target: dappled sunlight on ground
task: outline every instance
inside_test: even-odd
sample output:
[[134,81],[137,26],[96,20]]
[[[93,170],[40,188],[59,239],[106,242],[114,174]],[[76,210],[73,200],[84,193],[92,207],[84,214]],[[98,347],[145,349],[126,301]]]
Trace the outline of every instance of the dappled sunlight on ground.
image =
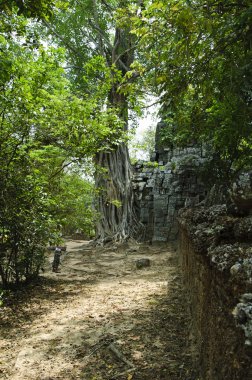
[[[176,293],[180,286],[176,265],[176,255],[170,247],[165,246],[127,245],[120,247],[115,246],[95,249],[83,241],[68,241],[67,251],[62,258],[61,273],[51,273],[52,252],[49,256],[45,273],[40,284],[29,290],[23,295],[23,302],[5,308],[4,313],[0,355],[1,367],[0,378],[18,380],[80,379],[93,380],[118,378],[125,379],[179,379],[182,373],[189,373],[188,365],[189,361],[186,342],[186,320],[183,303],[177,297]],[[112,342],[134,367],[134,371],[126,372],[129,368],[126,363],[111,354],[105,340]],[[141,257],[149,258],[151,263],[150,267],[137,270],[135,261]]]

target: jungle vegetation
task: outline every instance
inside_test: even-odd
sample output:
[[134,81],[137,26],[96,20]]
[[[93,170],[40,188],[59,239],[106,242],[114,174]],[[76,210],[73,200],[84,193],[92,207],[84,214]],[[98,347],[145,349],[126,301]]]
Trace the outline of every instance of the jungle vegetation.
[[47,0],[1,0],[0,5],[0,245],[0,274],[3,287],[36,277],[43,263],[46,246],[51,239],[56,245],[62,232],[71,233],[77,229],[90,233],[96,223],[96,239],[99,244],[109,240],[123,241],[131,236],[139,236],[140,228],[134,215],[134,200],[131,180],[132,172],[128,150],[129,122],[141,114],[146,94],[152,94],[159,98],[162,118],[166,123],[163,139],[168,144],[207,143],[211,148],[216,165],[227,175],[251,164],[252,83],[252,6],[249,0],[168,0],[71,0],[67,1]]

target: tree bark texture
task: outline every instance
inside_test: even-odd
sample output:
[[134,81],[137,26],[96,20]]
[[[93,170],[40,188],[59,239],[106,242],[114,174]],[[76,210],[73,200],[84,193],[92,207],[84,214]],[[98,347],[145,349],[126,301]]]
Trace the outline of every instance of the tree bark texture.
[[[99,173],[96,177],[96,185],[100,195],[97,204],[97,210],[100,217],[97,223],[97,240],[101,242],[108,240],[123,241],[130,237],[135,238],[139,232],[139,225],[134,210],[134,197],[132,185],[132,168],[130,162],[127,144],[123,143],[110,152],[100,152],[96,158],[96,164],[103,169],[103,174]],[[110,64],[116,63],[117,68],[125,75],[129,69],[130,65],[133,61],[133,49],[131,49],[132,38],[129,32],[121,29],[117,28],[115,32],[115,37],[112,55]],[[122,94],[118,91],[118,87],[115,83],[108,97],[109,105],[118,108],[119,117],[124,121],[124,130],[127,131],[128,127],[128,106],[127,97]]]
[[131,180],[132,172],[129,160],[127,145],[123,144],[111,152],[101,152],[97,158],[97,164],[102,168],[104,172],[96,176],[96,185],[99,190],[100,194],[98,199],[97,206],[100,217],[97,223],[97,239],[103,241],[111,238],[112,240],[121,241],[126,239],[130,236],[136,236],[136,221],[133,209],[133,205],[134,199]]

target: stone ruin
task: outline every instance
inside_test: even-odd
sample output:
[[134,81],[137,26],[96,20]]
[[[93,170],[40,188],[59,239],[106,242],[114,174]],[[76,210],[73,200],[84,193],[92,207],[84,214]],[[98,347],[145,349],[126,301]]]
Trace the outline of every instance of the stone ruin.
[[138,217],[145,230],[144,241],[163,242],[176,239],[178,234],[178,227],[177,218],[178,210],[186,206],[194,205],[202,201],[206,195],[206,189],[199,176],[199,169],[206,158],[206,153],[202,147],[193,145],[183,148],[166,147],[162,144],[160,136],[164,123],[160,122],[157,126],[155,146],[155,151],[152,156],[150,162],[143,161],[139,161],[135,164],[133,181],[136,198],[136,208]]
[[[185,287],[189,302],[189,309],[192,323],[190,327],[191,345],[196,368],[200,379],[209,380],[252,380],[252,374],[252,224],[252,216],[249,209],[230,208],[225,203],[208,207],[199,205],[193,208],[185,208],[179,212],[179,249],[182,266]],[[246,191],[241,191],[237,199],[246,202]]]
[[164,124],[159,122],[156,134],[156,147],[150,162],[139,161],[135,166],[134,185],[137,202],[136,206],[139,220],[145,226],[145,241],[164,242],[178,238],[179,252],[191,321],[188,343],[191,343],[196,372],[201,380],[252,380],[252,171],[240,173],[230,188],[226,189],[213,185],[211,190],[207,191],[200,178],[200,170],[209,157],[202,147],[193,145],[185,148],[166,147],[161,144],[160,132]]

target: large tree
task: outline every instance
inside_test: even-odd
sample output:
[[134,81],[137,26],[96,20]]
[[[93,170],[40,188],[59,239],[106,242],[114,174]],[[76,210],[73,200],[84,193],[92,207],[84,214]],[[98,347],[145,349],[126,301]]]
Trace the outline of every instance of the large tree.
[[[130,103],[134,102],[133,97],[129,95],[129,83],[132,83],[133,77],[137,75],[131,66],[134,60],[135,38],[131,33],[126,15],[136,13],[142,3],[138,1],[71,0],[67,10],[58,14],[55,19],[54,24],[46,23],[52,36],[57,37],[57,43],[62,43],[68,52],[67,71],[79,95],[85,97],[91,97],[95,94],[99,94],[100,100],[97,104],[98,108],[106,108],[119,117],[121,130],[126,134],[128,130],[129,111]],[[96,205],[100,216],[97,226],[97,240],[101,242],[111,239],[119,241],[126,239],[130,236],[135,236],[137,232],[137,223],[134,212],[133,206],[132,175],[127,145],[123,139],[119,144],[109,143],[95,155],[95,163],[97,168],[96,179],[96,185],[100,192]],[[107,128],[111,128],[109,119]]]

